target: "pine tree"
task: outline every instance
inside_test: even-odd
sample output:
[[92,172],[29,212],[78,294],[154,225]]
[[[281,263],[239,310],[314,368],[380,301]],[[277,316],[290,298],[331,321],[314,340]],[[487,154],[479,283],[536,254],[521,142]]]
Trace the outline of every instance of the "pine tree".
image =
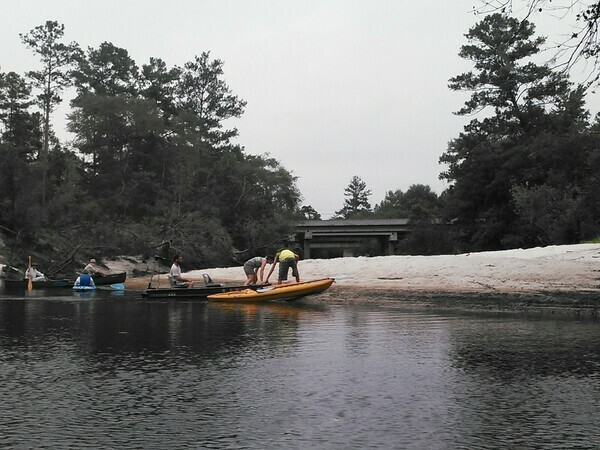
[[368,198],[371,194],[371,190],[367,189],[366,183],[359,177],[355,175],[352,178],[349,184],[344,190],[346,199],[341,210],[335,212],[335,217],[347,219],[368,216],[372,211]]

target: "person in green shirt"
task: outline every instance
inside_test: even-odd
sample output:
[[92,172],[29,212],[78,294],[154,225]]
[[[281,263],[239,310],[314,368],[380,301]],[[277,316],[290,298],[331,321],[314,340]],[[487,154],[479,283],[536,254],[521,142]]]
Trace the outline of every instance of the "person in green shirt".
[[275,266],[279,263],[279,271],[277,285],[287,281],[288,274],[290,267],[292,270],[292,274],[295,278],[297,282],[301,282],[297,265],[299,259],[298,255],[288,248],[285,248],[278,251],[275,255],[268,275],[265,281],[267,284],[270,277],[274,270]]

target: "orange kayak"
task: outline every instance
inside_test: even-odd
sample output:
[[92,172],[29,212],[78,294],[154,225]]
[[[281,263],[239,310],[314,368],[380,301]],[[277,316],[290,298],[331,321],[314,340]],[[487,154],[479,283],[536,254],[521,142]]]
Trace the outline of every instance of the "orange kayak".
[[323,279],[297,283],[268,286],[257,290],[247,289],[210,295],[207,296],[209,301],[232,302],[258,302],[274,300],[294,300],[303,296],[317,294],[323,292],[331,286],[335,280],[333,277]]

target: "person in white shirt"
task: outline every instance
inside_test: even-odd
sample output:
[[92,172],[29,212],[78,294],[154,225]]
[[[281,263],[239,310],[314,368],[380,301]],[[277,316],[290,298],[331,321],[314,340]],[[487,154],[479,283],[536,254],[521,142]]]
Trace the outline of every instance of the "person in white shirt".
[[31,278],[32,281],[42,281],[46,280],[46,276],[35,268],[34,266],[30,266],[25,272],[25,279],[27,279]]
[[182,277],[181,273],[181,269],[180,265],[183,260],[182,255],[176,255],[168,276],[171,287],[182,287],[189,288],[193,287],[195,282],[190,279]]
[[104,273],[97,265],[96,260],[92,258],[89,262],[84,268],[82,272],[90,275],[94,275],[96,274],[100,275],[104,275]]

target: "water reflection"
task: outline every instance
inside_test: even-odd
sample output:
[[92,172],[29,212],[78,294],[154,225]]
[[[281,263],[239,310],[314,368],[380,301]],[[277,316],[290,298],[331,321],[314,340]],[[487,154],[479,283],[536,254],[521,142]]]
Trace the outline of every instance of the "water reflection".
[[262,304],[221,304],[185,300],[147,301],[131,292],[118,296],[99,291],[83,298],[71,292],[42,296],[0,297],[0,393],[4,403],[0,415],[0,446],[22,448],[270,448],[593,448],[600,445],[600,435],[594,420],[600,412],[600,326],[593,320],[547,319],[494,315],[466,315],[409,311],[396,307],[323,305],[309,302]]
[[475,320],[470,321],[468,326],[462,326],[451,334],[452,350],[450,354],[456,366],[467,371],[476,371],[479,375],[503,380],[566,375],[583,376],[598,374],[600,370],[600,335],[598,331],[599,323],[595,320],[545,320],[535,319],[512,321],[494,321],[489,319],[484,322]]

